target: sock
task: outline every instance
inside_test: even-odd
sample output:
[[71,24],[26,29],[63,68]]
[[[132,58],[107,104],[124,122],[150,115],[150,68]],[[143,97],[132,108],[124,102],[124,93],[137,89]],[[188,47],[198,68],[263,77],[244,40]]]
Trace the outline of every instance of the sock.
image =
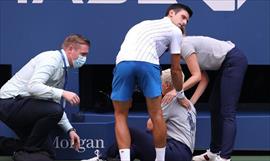
[[166,147],[162,147],[164,148],[155,148],[156,152],[156,161],[165,161],[165,151]]
[[130,149],[119,149],[119,152],[121,161],[130,161]]

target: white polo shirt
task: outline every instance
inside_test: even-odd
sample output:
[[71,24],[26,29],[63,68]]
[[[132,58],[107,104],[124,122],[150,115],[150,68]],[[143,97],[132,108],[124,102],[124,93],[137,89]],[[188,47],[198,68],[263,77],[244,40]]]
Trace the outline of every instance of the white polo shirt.
[[183,38],[183,40],[181,50],[181,54],[184,59],[193,53],[196,53],[199,65],[201,69],[206,70],[218,70],[221,66],[227,54],[231,49],[235,47],[235,44],[230,41],[223,41],[208,37],[204,36],[187,36]]
[[169,47],[171,54],[180,54],[181,43],[182,37],[182,33],[180,29],[175,25],[171,21],[168,17],[164,17],[164,18],[156,20],[147,20],[140,23],[134,26],[130,29],[126,35],[125,39],[121,46],[121,48],[117,56],[116,60],[116,64],[122,61],[139,61],[148,62],[154,64],[159,64],[159,58]]

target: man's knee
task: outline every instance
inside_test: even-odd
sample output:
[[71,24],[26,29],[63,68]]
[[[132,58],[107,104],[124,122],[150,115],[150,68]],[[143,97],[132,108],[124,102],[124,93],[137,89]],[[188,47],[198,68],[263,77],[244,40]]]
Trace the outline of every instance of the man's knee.
[[62,116],[64,111],[62,107],[60,106],[58,106],[55,110],[55,114],[61,115]]
[[60,104],[56,103],[52,102],[54,103],[50,103],[52,104],[48,105],[48,108],[51,108],[50,115],[52,115],[60,120],[62,118],[64,110],[63,109]]
[[6,137],[0,136],[0,155],[12,155],[16,150],[21,148],[23,144],[22,143],[20,140],[13,138]]
[[61,108],[61,105],[60,107],[56,109],[54,113],[57,117],[58,119],[59,117],[59,121],[62,117],[64,112],[63,108]]

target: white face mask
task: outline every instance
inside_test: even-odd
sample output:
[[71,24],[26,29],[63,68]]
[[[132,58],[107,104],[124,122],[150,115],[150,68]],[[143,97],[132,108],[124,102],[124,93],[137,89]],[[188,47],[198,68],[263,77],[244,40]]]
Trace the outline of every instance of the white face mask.
[[85,64],[86,60],[86,56],[83,56],[79,55],[79,57],[75,60],[73,60],[73,68],[80,68],[81,67]]

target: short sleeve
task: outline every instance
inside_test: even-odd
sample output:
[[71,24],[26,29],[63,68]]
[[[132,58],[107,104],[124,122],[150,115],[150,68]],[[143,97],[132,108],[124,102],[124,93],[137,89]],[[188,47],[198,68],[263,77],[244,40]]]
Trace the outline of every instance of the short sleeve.
[[190,43],[184,41],[181,46],[181,55],[184,59],[189,56],[193,53],[195,52],[195,50],[194,46]]
[[182,33],[181,30],[176,27],[174,29],[173,27],[171,38],[170,46],[169,50],[170,48],[170,53],[173,54],[180,54],[181,48],[182,37]]
[[169,107],[170,106],[166,105],[162,107],[163,115],[164,120],[167,121],[169,118],[170,112]]

